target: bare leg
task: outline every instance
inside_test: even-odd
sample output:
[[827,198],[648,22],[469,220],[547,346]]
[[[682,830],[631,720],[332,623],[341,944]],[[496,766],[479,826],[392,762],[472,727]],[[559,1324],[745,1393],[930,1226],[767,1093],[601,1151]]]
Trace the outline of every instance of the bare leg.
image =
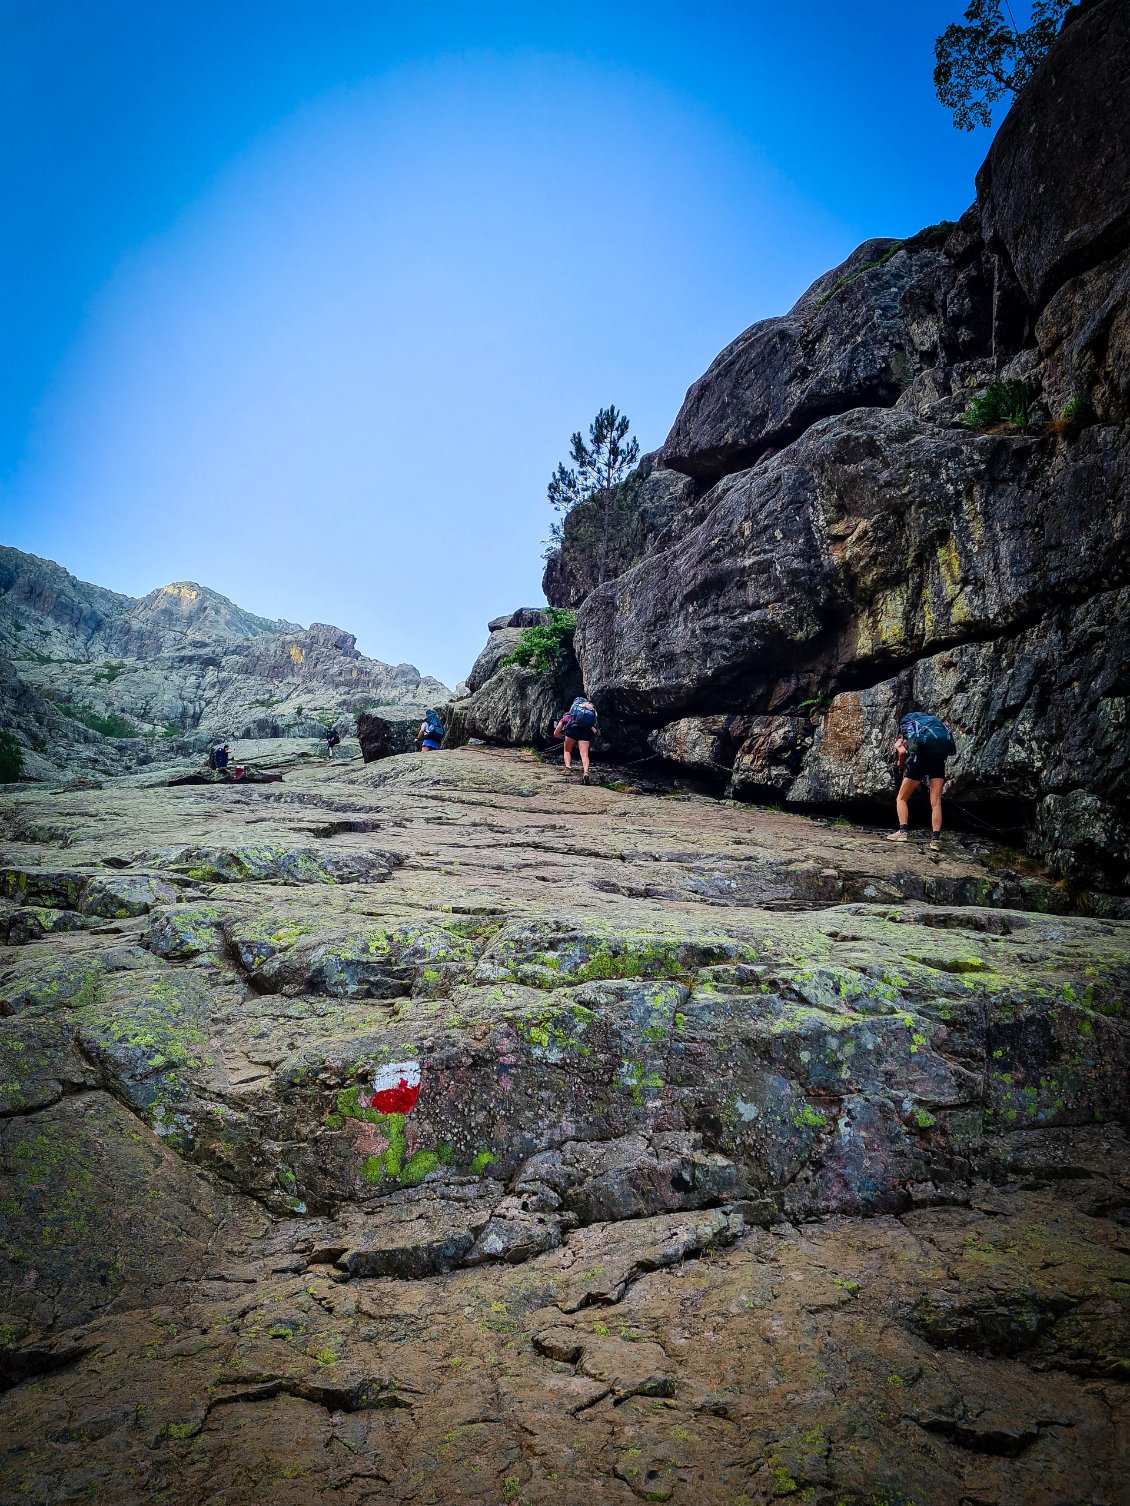
[[579,750],[584,777],[587,778],[589,773],[589,759],[590,743],[585,740],[579,740],[577,745]]
[[941,833],[943,821],[942,798],[944,783],[944,778],[932,777],[929,780],[929,793],[931,805],[931,823],[932,833],[935,837]]
[[566,737],[563,744],[564,750],[564,765],[566,769],[571,768],[571,762],[572,754],[575,744],[572,738]]
[[[896,808],[900,827],[906,827],[909,823],[909,800],[922,781],[906,777],[903,781],[896,797]],[[934,781],[930,781],[932,786]]]

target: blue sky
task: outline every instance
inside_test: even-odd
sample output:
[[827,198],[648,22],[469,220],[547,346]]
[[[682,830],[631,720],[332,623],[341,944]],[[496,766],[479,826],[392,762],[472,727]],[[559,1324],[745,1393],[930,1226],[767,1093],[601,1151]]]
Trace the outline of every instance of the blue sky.
[[960,0],[873,0],[862,7],[772,0],[524,4],[298,0],[0,0],[0,339],[0,504],[3,542],[55,559],[79,576],[136,595],[172,579],[195,579],[266,615],[333,622],[356,633],[362,651],[455,681],[467,672],[493,615],[540,599],[541,546],[550,518],[544,488],[572,433],[609,401],[627,412],[644,451],[662,443],[685,391],[720,348],[756,319],[784,310],[815,277],[872,234],[903,235],[966,208],[989,135],[958,133],[932,95],[932,38],[961,12]]

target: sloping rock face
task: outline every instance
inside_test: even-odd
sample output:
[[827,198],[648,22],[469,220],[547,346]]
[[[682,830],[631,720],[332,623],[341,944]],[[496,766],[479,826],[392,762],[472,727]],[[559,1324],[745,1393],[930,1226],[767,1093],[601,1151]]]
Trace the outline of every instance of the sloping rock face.
[[1066,914],[1063,888],[989,867],[976,842],[952,840],[940,856],[785,812],[571,783],[529,754],[465,749],[374,764],[299,768],[284,789],[107,789],[9,799],[0,986],[0,1467],[4,1499],[225,1502],[337,1500],[536,1506],[646,1500],[713,1506],[794,1496],[818,1503],[1117,1500],[1130,1359],[1125,1245],[1130,921]]
[[[1130,768],[1127,733],[1130,446],[1130,91],[1130,9],[1102,0],[1074,18],[1004,123],[978,179],[978,201],[956,226],[938,226],[904,242],[870,241],[812,287],[788,314],[748,329],[690,390],[658,462],[684,474],[694,491],[679,528],[653,539],[635,565],[600,585],[580,575],[567,548],[547,574],[579,608],[576,649],[585,684],[626,751],[644,736],[669,759],[695,744],[686,724],[702,718],[700,745],[720,719],[753,718],[750,745],[729,750],[734,792],[808,804],[888,802],[894,790],[889,748],[900,713],[922,704],[951,723],[959,747],[951,787],[972,819],[1028,831],[1032,849],[1069,878],[1121,889],[1130,883]],[[964,422],[971,399],[999,379],[1026,384],[1028,423],[978,431]]]
[[556,720],[582,690],[581,678],[574,668],[556,676],[544,674],[529,667],[504,662],[520,646],[524,629],[541,625],[546,621],[545,609],[522,608],[488,622],[488,640],[465,680],[466,694],[452,703],[445,718],[445,748],[459,747],[471,738],[492,744],[544,748],[550,743]]
[[174,755],[183,738],[318,736],[325,725],[338,724],[347,732],[357,711],[375,703],[418,709],[451,696],[445,686],[408,665],[389,666],[360,655],[354,636],[328,624],[300,625],[257,617],[210,590],[188,582],[166,586],[137,601],[78,581],[58,565],[2,547],[0,563],[0,714],[23,745],[28,774],[48,778],[62,767],[114,773]]

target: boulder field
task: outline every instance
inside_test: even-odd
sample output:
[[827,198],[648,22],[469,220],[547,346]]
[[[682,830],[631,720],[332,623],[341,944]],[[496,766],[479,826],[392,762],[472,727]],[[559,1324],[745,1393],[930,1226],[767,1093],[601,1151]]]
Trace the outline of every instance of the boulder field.
[[281,785],[22,790],[5,801],[0,909],[0,1503],[307,1503],[549,1506],[646,1501],[732,1506],[792,1499],[821,1506],[1122,1502],[1130,1367],[1130,1191],[1126,1155],[1130,921],[1072,912],[1072,894],[1014,852],[951,836],[940,855],[884,843],[880,831],[639,782],[628,769],[585,789],[529,752],[469,748],[288,770]]
[[[665,442],[610,499],[600,496],[570,512],[542,582],[551,605],[576,609],[576,661],[611,751],[622,757],[655,756],[705,775],[741,798],[873,813],[890,788],[889,750],[901,714],[918,706],[943,716],[957,735],[950,793],[979,821],[1024,832],[1031,851],[1073,882],[1125,892],[1130,886],[1130,775],[1127,698],[1130,634],[1130,8],[1121,0],[1079,6],[1001,126],[977,179],[977,199],[957,223],[935,225],[905,239],[872,238],[812,285],[788,313],[753,324],[692,385]],[[541,744],[569,687],[548,695],[536,676],[480,657],[462,716],[469,736]]]

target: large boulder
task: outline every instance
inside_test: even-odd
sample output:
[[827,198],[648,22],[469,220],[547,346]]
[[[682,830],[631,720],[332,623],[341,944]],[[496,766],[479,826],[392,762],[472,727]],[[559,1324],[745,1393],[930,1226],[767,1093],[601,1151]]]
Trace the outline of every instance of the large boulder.
[[1123,0],[1104,0],[1087,8],[1071,20],[1002,123],[977,178],[987,244],[1006,257],[1034,308],[1040,309],[1067,278],[1087,270],[1130,244],[1130,9]]
[[472,737],[495,744],[543,747],[552,742],[552,729],[561,713],[581,690],[580,678],[573,674],[559,680],[523,666],[509,665],[498,670],[473,695],[454,703],[446,746],[459,744]]
[[648,740],[651,750],[659,757],[694,772],[716,777],[723,774],[732,766],[736,754],[749,732],[752,718],[717,716],[683,718],[668,724],[652,733]]
[[709,516],[676,547],[656,554],[592,594],[579,611],[576,650],[587,687],[600,706],[665,720],[699,710],[705,698],[737,712],[785,710],[800,685],[846,672],[875,679],[951,642],[1007,634],[1055,602],[1082,598],[1130,579],[1130,515],[1111,509],[1111,497],[1125,496],[1130,482],[1130,450],[1111,429],[1091,428],[1068,450],[1051,438],[984,435],[928,425],[896,411],[861,410],[817,424],[779,456],[718,483]]
[[488,680],[502,668],[504,660],[516,650],[523,638],[523,629],[519,627],[503,626],[496,629],[492,628],[487,643],[479,654],[466,679],[466,691],[471,694],[479,690]]
[[488,624],[488,631],[492,634],[505,629],[522,629],[543,624],[547,619],[546,608],[522,607],[511,613],[502,615],[491,620]]
[[954,226],[942,223],[906,241],[878,239],[863,243],[846,261],[814,283],[787,315],[758,322],[727,347],[689,391],[661,452],[664,464],[708,484],[786,446],[819,419],[864,406],[892,406],[916,374],[939,364],[985,352],[991,337],[991,305],[976,245],[961,279],[942,250]]
[[363,759],[367,763],[399,754],[411,752],[415,749],[415,736],[421,721],[420,715],[396,716],[365,711],[357,715],[357,732]]

